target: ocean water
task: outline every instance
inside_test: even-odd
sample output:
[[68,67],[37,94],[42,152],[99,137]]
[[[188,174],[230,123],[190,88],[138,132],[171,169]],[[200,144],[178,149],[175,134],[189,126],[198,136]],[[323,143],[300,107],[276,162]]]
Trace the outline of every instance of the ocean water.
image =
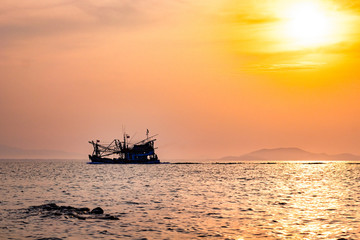
[[[7,161],[1,160],[0,165],[0,239],[229,239],[360,239],[360,164],[340,162],[317,164],[301,162],[279,162],[275,164],[253,163],[231,164],[171,164],[149,165],[93,165],[77,161]],[[47,203],[55,203],[60,206],[87,207],[91,208],[100,207],[107,213],[119,218],[119,220],[89,219],[85,220],[41,212],[34,214],[26,210],[31,206],[37,206]]]

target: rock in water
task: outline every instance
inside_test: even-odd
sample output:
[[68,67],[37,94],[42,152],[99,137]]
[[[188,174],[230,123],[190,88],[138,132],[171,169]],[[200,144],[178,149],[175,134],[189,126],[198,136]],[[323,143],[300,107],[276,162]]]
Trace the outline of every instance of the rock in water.
[[108,214],[107,214],[103,217],[101,217],[101,219],[112,220],[119,220],[119,218],[117,217],[112,216]]
[[37,208],[49,211],[54,211],[59,209],[59,206],[54,203],[48,203],[50,204],[46,204],[38,206],[32,206],[32,208]]
[[39,213],[41,218],[48,217],[54,217],[52,216],[58,217],[62,216],[67,219],[70,218],[74,218],[82,220],[91,219],[115,220],[119,220],[119,218],[115,216],[108,214],[104,215],[104,210],[99,207],[94,208],[91,212],[89,208],[85,207],[78,208],[70,206],[59,206],[54,203],[51,203],[38,206],[31,206],[23,211],[28,214]]
[[98,207],[95,208],[89,213],[94,214],[103,214],[104,212],[102,208]]
[[86,213],[90,212],[90,209],[86,207],[81,207],[83,208],[78,208],[77,211],[80,212]]

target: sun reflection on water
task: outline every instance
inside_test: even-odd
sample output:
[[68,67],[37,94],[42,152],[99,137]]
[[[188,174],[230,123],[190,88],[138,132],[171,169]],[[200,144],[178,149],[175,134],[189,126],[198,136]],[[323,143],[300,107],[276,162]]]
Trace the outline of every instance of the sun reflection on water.
[[[328,175],[327,174],[330,169],[328,165],[314,165],[296,164],[294,169],[297,174],[289,176],[291,187],[299,194],[293,194],[291,198],[286,216],[278,221],[283,224],[280,228],[284,229],[285,233],[289,235],[302,237],[306,240],[306,237],[313,238],[320,236],[327,238],[334,237],[334,235],[339,234],[346,229],[346,225],[342,230],[338,229],[335,223],[338,216],[334,214],[334,210],[342,208],[342,198],[347,195],[347,190],[342,182],[335,179]],[[336,232],[336,229],[341,232]]]
[[[342,237],[348,239],[354,232],[353,225],[358,225],[356,220],[359,215],[357,212],[360,198],[357,193],[357,200],[354,205],[351,188],[355,187],[350,182],[346,180],[351,172],[344,163],[309,162],[305,163],[295,163],[282,164],[282,172],[274,171],[273,176],[274,180],[271,183],[267,182],[257,182],[260,194],[256,194],[257,197],[253,199],[251,205],[255,206],[257,215],[242,221],[243,227],[239,223],[238,227],[246,230],[242,237],[236,239],[338,239]],[[267,221],[272,223],[270,228],[265,222]],[[356,228],[355,232],[360,230]]]

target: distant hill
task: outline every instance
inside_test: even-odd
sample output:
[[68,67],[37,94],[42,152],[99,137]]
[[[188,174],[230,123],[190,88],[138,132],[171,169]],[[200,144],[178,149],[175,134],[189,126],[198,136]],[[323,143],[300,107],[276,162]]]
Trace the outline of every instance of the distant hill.
[[87,158],[83,154],[77,153],[68,152],[56,150],[52,150],[30,149],[25,149],[14,147],[4,145],[0,145],[0,158],[5,159],[5,158],[12,159],[18,159],[22,158],[27,159],[33,159],[38,158],[43,159],[47,158],[54,159],[74,159]]
[[331,155],[324,153],[313,153],[303,150],[299,148],[276,148],[272,149],[262,149],[255,151],[249,153],[244,155],[238,156],[229,156],[221,158],[220,160],[238,161],[239,160],[360,160],[360,156],[355,155],[347,153]]

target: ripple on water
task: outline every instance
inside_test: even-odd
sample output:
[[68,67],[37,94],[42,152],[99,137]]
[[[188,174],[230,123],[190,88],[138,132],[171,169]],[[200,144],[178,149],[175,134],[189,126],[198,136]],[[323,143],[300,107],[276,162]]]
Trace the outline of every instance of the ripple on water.
[[[55,239],[107,238],[122,239],[293,239],[360,239],[359,221],[360,217],[360,165],[345,163],[308,163],[304,164],[292,163],[263,164],[253,163],[229,164],[169,164],[148,166],[140,165],[133,166],[115,165],[91,165],[78,162],[0,162],[0,179],[2,183],[0,198],[0,217],[5,227],[0,227],[0,234],[6,238]],[[20,216],[18,209],[52,202],[76,207],[87,206],[92,207],[103,206],[109,214],[118,216],[121,220],[112,222],[96,219],[52,218],[29,214]]]

